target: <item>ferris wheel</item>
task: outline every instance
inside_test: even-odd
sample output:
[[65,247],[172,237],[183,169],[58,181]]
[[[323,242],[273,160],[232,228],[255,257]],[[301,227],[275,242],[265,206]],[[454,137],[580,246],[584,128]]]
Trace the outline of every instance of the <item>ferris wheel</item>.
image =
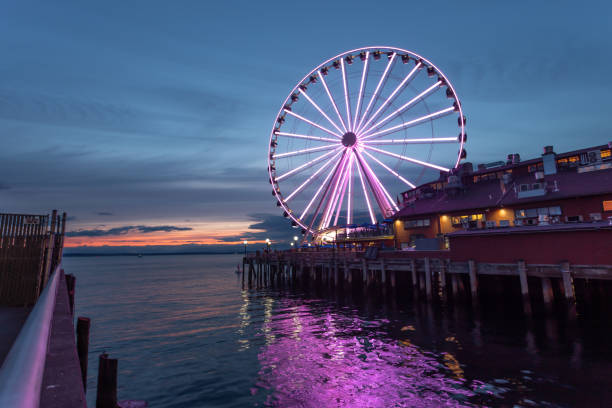
[[285,217],[290,218],[294,227],[301,228],[303,234],[316,234],[334,227],[358,224],[364,221],[374,224],[393,215],[399,208],[398,193],[415,187],[423,180],[451,172],[466,155],[464,145],[466,141],[465,120],[459,98],[447,77],[428,60],[410,51],[391,47],[367,47],[344,52],[320,64],[297,83],[283,103],[275,119],[270,138],[268,157],[269,182],[274,186],[272,192]]

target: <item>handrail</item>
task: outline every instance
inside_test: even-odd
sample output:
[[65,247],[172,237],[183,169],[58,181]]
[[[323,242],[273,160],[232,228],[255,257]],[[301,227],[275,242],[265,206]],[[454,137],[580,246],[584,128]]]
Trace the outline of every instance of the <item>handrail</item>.
[[42,382],[53,313],[55,307],[58,284],[60,279],[60,267],[58,266],[28,317],[15,341],[0,370],[0,407],[27,408],[39,408]]

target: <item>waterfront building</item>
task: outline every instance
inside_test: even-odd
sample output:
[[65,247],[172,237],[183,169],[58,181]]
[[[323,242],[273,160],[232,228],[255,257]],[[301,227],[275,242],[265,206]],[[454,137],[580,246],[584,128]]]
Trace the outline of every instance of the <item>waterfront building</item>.
[[590,264],[612,264],[612,142],[607,145],[596,146],[564,153],[555,153],[552,146],[546,146],[541,157],[522,161],[518,154],[509,154],[506,161],[480,165],[474,170],[472,163],[465,163],[449,174],[441,174],[440,178],[402,193],[402,208],[394,216],[395,248],[407,250],[450,250],[452,258],[458,260],[474,259],[478,261],[512,262],[519,256],[529,262],[556,262],[559,257],[575,263]]

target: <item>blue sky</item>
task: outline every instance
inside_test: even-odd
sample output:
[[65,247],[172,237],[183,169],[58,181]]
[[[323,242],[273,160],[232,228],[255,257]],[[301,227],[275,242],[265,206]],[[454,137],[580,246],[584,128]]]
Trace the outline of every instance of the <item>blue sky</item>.
[[[455,86],[468,118],[468,159],[474,163],[504,159],[507,153],[518,152],[525,158],[538,156],[543,145],[552,144],[558,152],[612,141],[610,117],[612,27],[609,22],[612,9],[608,2],[503,2],[203,2],[109,1],[104,3],[3,1],[0,31],[0,211],[44,213],[55,207],[71,214],[70,230],[114,229],[130,226],[173,226],[195,230],[201,238],[181,236],[175,242],[202,242],[203,236],[224,239],[247,236],[256,239],[272,234],[278,241],[294,233],[280,218],[266,179],[266,152],[271,125],[283,100],[298,80],[322,61],[345,50],[370,45],[389,45],[408,49],[426,56],[443,70]],[[258,235],[249,229],[254,223],[270,230]]]

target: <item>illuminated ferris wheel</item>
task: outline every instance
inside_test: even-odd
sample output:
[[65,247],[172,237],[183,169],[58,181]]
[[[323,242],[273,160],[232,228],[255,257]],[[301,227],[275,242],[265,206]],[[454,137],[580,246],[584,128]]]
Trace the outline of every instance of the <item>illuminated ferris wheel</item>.
[[275,119],[270,138],[268,157],[269,180],[273,187],[272,192],[287,218],[304,233],[315,234],[333,227],[350,225],[366,221],[374,224],[393,215],[398,209],[399,197],[392,195],[417,186],[421,180],[452,171],[466,155],[465,119],[458,96],[447,77],[428,60],[410,51],[389,47],[365,47],[342,53],[322,63],[307,74],[289,93]]

